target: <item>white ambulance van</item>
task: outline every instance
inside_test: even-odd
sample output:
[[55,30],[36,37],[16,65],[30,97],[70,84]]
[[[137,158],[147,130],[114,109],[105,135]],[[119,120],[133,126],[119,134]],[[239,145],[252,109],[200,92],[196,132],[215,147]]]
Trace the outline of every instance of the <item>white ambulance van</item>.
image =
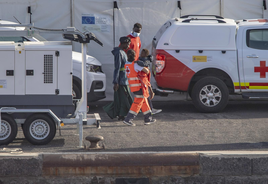
[[168,21],[162,26],[153,39],[153,51],[154,59],[152,69],[157,85],[157,91],[161,94],[173,93],[175,91],[180,91],[187,92],[192,99],[194,106],[201,112],[218,112],[224,109],[228,102],[229,94],[238,94],[247,99],[267,99],[268,97],[268,73],[268,44],[268,20],[262,19],[253,19],[236,21],[232,19],[227,19],[219,16],[205,15],[188,15],[180,18],[174,18]]

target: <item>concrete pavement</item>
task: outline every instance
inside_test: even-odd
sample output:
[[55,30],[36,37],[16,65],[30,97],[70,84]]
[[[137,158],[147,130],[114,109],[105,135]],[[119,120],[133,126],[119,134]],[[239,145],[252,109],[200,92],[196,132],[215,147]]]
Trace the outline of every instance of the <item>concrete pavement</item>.
[[[104,137],[103,145],[106,149],[100,150],[87,150],[78,148],[78,137],[75,125],[64,126],[62,130],[62,136],[56,135],[55,139],[47,145],[39,146],[33,146],[24,139],[21,129],[16,140],[9,145],[0,147],[0,183],[40,183],[97,183],[113,183],[117,184],[124,183],[198,183],[267,183],[268,179],[267,163],[268,159],[267,112],[267,101],[254,102],[248,101],[231,101],[223,112],[211,114],[197,112],[191,102],[182,100],[164,102],[154,101],[155,108],[162,108],[163,112],[154,117],[158,120],[154,125],[144,126],[142,114],[138,116],[136,121],[137,127],[126,126],[120,121],[110,119],[102,110],[102,106],[109,102],[98,102],[90,106],[90,112],[99,112],[102,119],[101,125],[103,129],[99,130],[94,126],[84,126],[84,138],[88,135],[100,135]],[[188,156],[193,158],[192,162],[186,161]],[[74,164],[80,162],[85,164],[80,165]]]

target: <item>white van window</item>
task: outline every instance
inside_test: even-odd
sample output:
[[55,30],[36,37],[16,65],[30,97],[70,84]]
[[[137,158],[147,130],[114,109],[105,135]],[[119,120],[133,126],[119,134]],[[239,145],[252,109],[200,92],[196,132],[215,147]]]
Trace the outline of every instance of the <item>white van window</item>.
[[261,29],[257,30],[248,30],[247,33],[247,46],[251,48],[263,50],[268,50],[268,29],[264,29],[260,30]]
[[28,41],[26,38],[22,37],[0,37],[0,41],[14,41],[15,43],[20,42]]
[[230,36],[231,30],[229,27],[219,26],[210,26],[212,25],[206,26],[197,26],[194,25],[190,26],[181,26],[177,28],[177,29],[171,37],[170,39],[170,43],[175,46],[184,47],[194,47],[192,48],[199,47],[203,48],[210,47],[223,47],[227,46],[230,42],[231,37]]
[[170,21],[168,21],[163,25],[162,26],[158,31],[155,36],[153,40],[154,40],[153,45],[153,47],[157,47],[156,46],[159,40],[162,35],[172,24],[172,22]]

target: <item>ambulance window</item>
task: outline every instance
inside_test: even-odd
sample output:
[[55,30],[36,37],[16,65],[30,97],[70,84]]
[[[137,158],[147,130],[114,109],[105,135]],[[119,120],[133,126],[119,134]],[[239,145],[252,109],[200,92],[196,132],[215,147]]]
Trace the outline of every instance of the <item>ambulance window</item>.
[[158,31],[155,36],[153,40],[154,40],[153,45],[153,47],[156,47],[157,43],[163,34],[172,24],[172,22],[171,21],[167,21]]
[[0,42],[3,41],[1,42],[6,41],[14,41],[15,43],[20,42],[28,41],[26,38],[22,37],[0,37]]
[[225,47],[229,45],[230,43],[231,33],[232,29],[228,27],[216,26],[204,26],[195,25],[191,26],[185,26],[177,28],[176,32],[173,34],[170,40],[170,43],[175,46],[185,47],[198,48]]
[[246,36],[247,34],[247,46],[251,48],[263,50],[268,50],[268,29],[259,29],[257,30],[248,30]]

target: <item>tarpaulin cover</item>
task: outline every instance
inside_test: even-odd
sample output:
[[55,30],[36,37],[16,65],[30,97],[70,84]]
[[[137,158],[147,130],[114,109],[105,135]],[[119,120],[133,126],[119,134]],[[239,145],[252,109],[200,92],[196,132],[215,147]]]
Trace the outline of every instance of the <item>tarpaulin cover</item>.
[[[155,34],[164,22],[173,17],[180,17],[181,15],[198,14],[220,15],[227,18],[239,19],[260,18],[268,18],[268,10],[264,10],[263,4],[263,0],[179,0],[116,0],[118,8],[114,8],[114,0],[24,0],[0,0],[0,19],[7,20],[16,22],[14,16],[22,23],[30,23],[30,15],[27,11],[28,6],[31,6],[32,14],[31,19],[35,26],[45,28],[51,28],[55,29],[73,26],[82,31],[91,31],[103,42],[104,46],[102,47],[95,43],[90,43],[88,47],[88,53],[98,59],[103,65],[103,69],[107,77],[107,87],[106,91],[107,99],[113,99],[112,81],[113,65],[113,55],[110,53],[114,46],[118,46],[120,37],[127,35],[131,32],[133,25],[137,22],[141,23],[143,27],[140,37],[142,43],[142,47],[151,50],[151,46],[152,40]],[[63,40],[62,35],[48,34],[42,35],[49,40]],[[74,51],[81,51],[81,46],[74,42]],[[177,6],[179,1],[181,9]]]

